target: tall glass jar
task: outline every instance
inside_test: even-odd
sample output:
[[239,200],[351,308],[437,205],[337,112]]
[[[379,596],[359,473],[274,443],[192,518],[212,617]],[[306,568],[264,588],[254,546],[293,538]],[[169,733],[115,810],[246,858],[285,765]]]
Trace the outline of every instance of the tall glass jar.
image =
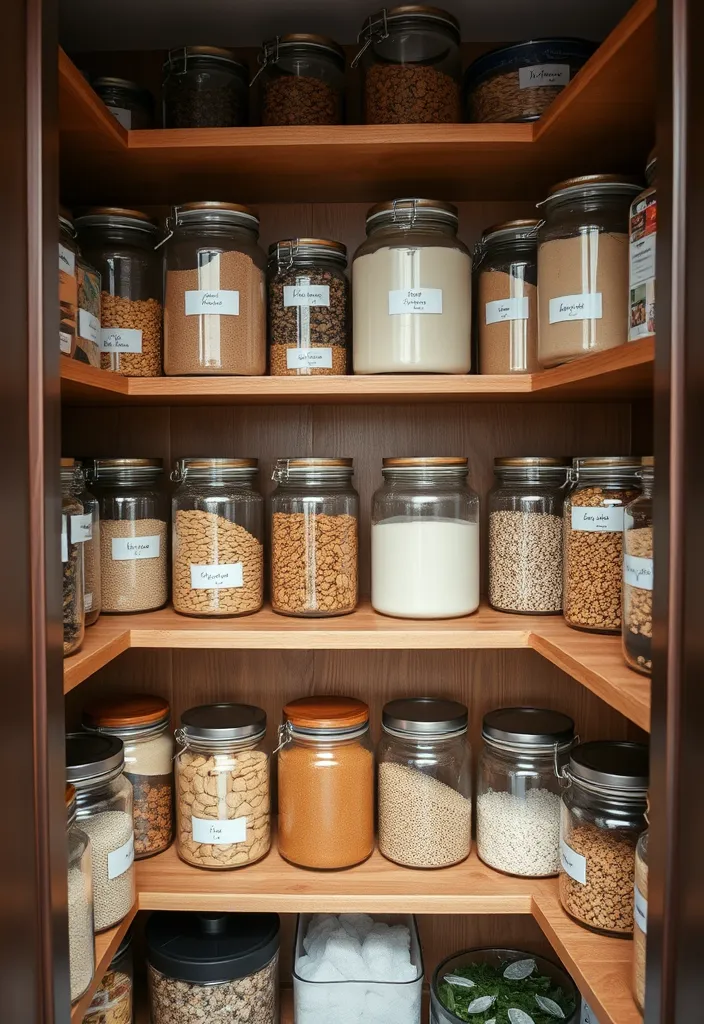
[[299,866],[320,869],[343,869],[362,862],[372,854],[374,843],[374,756],[369,735],[369,708],[360,700],[345,697],[323,696],[302,698],[288,703],[283,710],[283,724],[280,729],[278,761],[278,845],[281,856]]
[[249,73],[247,64],[237,59],[231,50],[219,47],[197,45],[171,49],[163,66],[163,120],[165,128],[179,128],[240,127],[248,124],[248,93]]
[[501,457],[494,460],[495,484],[488,496],[489,514],[489,600],[492,607],[500,611],[533,614],[559,614],[562,608],[563,566],[563,506],[570,462],[567,457]]
[[273,610],[283,614],[308,617],[324,617],[348,614],[355,609],[358,599],[358,541],[359,497],[351,482],[354,471],[352,458],[313,458],[278,459],[272,478],[278,485],[271,498],[272,585],[271,596]]
[[530,373],[540,370],[537,352],[537,220],[514,220],[488,228],[483,233],[479,249],[478,268],[478,315],[480,374]]
[[133,1024],[134,998],[134,971],[132,941],[132,933],[131,928],[120,944],[110,963],[108,971],[104,974],[81,1024]]
[[83,256],[101,275],[101,366],[126,376],[149,377],[159,376],[162,371],[162,268],[160,255],[155,249],[160,232],[156,224],[145,214],[139,211],[110,207],[91,208],[75,220]]
[[135,902],[133,804],[132,784],[124,777],[124,750],[122,740],[114,736],[80,733],[68,733],[66,740],[66,779],[76,790],[77,821],[91,841],[95,931],[100,932],[115,925],[127,915]]
[[634,199],[630,213],[630,247],[629,341],[634,341],[644,337],[654,336],[656,325],[655,301],[656,273],[657,199],[656,177],[657,167],[656,150],[649,155],[646,171],[647,188]]
[[418,868],[444,867],[461,862],[469,855],[471,847],[471,750],[467,737],[468,711],[465,705],[452,701],[427,698],[411,698],[391,701],[384,706],[382,716],[382,734],[377,753],[379,850],[387,858],[402,865]]
[[620,633],[622,626],[623,529],[625,507],[637,497],[640,489],[639,476],[642,459],[632,456],[613,457],[582,457],[573,459],[572,486],[564,503],[564,584],[563,603],[565,622],[574,628],[601,633]]
[[233,203],[197,202],[174,207],[166,250],[166,292],[164,322],[165,344],[165,374],[170,375],[262,375],[266,368],[266,341],[265,254],[258,244],[259,220],[248,208]]
[[125,79],[111,76],[103,76],[93,80],[92,85],[94,90],[118,122],[127,130],[137,130],[153,128],[153,102],[151,94],[136,83]]
[[78,255],[78,246],[76,242],[76,232],[70,213],[62,208],[59,218],[58,261],[59,285],[60,327],[59,333],[60,351],[63,355],[72,356],[75,348],[77,329],[77,275],[76,266]]
[[467,373],[471,365],[471,260],[469,250],[457,237],[458,215],[456,206],[441,201],[411,198],[382,203],[371,208],[366,219],[367,238],[355,252],[353,266],[353,361],[355,373]]
[[82,724],[87,731],[120,738],[124,745],[125,776],[133,786],[133,804],[135,859],[142,859],[168,848],[173,837],[173,739],[170,730],[170,708],[168,702],[160,697],[136,694],[118,698],[108,698],[95,703],[84,709]]
[[87,990],[90,985],[95,968],[91,847],[88,835],[76,825],[76,792],[74,786],[66,785],[68,884],[68,924],[70,995],[72,1003],[79,999]]
[[349,284],[345,271],[347,264],[347,249],[342,243],[324,239],[299,238],[275,242],[269,249],[268,297],[269,347],[270,374],[276,376],[317,375],[339,375],[347,373],[350,331]]
[[371,536],[371,601],[375,610],[384,614],[406,618],[451,618],[470,614],[478,609],[480,596],[479,550],[479,496],[467,485],[468,459],[459,457],[419,457],[415,458],[384,458],[382,471],[385,483],[373,496]]
[[628,340],[627,328],[629,257],[629,213],[631,201],[641,187],[618,175],[590,175],[560,182],[551,189],[548,197],[541,205],[544,219],[540,228],[538,241],[539,321],[538,357],[542,367],[551,367],[586,355],[620,346]]
[[564,764],[574,740],[574,722],[569,716],[555,711],[525,707],[496,709],[484,715],[482,731],[484,745],[479,759],[476,814],[476,835],[478,856],[489,866],[510,875],[529,877],[555,876],[559,872],[560,786],[555,774],[555,763]]
[[261,123],[265,126],[308,125],[341,125],[344,120],[345,56],[343,48],[326,36],[303,34],[289,34],[277,37],[264,43],[258,58],[261,70],[256,77],[260,78],[262,94],[261,109]]
[[106,613],[122,613],[148,611],[162,607],[168,599],[168,531],[168,501],[160,485],[163,469],[161,459],[101,459],[86,460],[88,478],[100,504],[101,580],[102,611]]
[[79,525],[84,514],[83,506],[76,495],[75,476],[75,461],[71,459],[61,459],[60,473],[62,497],[61,506],[61,552],[63,583],[63,649],[64,657],[78,650],[83,642],[85,629],[84,612],[84,568],[83,531]]
[[562,791],[559,892],[562,906],[570,916],[591,930],[607,934],[633,935],[635,851],[639,836],[646,828],[648,773],[648,747],[644,744],[614,741],[600,741],[581,744],[572,749],[568,765],[561,772],[567,787]]
[[628,666],[646,675],[652,675],[653,591],[653,557],[654,553],[653,512],[654,457],[643,457],[641,474],[642,494],[625,507],[624,514],[623,554],[623,619],[622,632],[624,657]]
[[177,484],[172,497],[172,555],[173,559],[172,594],[174,609],[182,614],[203,617],[244,615],[260,610],[263,602],[263,499],[253,485],[259,469],[257,459],[189,458],[178,459],[171,477]]
[[634,938],[633,981],[634,997],[641,1013],[645,1013],[646,969],[648,901],[648,877],[649,873],[648,860],[649,834],[647,829],[641,835],[636,846],[634,900]]
[[461,122],[460,97],[461,62],[459,22],[450,14],[437,8],[420,5],[408,5],[383,9],[368,18],[358,37],[362,47],[353,62],[353,68],[361,58],[363,65],[365,123],[370,124],[453,123]]
[[76,494],[83,507],[83,515],[72,517],[72,535],[83,540],[84,572],[84,596],[85,626],[91,626],[98,620],[101,610],[100,530],[100,514],[98,501],[86,488],[85,473],[81,465],[76,463],[75,476],[75,486]]
[[260,860],[269,850],[271,841],[270,778],[269,755],[265,749],[266,713],[260,708],[246,704],[221,703],[194,707],[181,714],[181,726],[176,735],[179,748],[175,760],[177,834],[177,851],[183,860],[197,867],[216,869],[237,868]]

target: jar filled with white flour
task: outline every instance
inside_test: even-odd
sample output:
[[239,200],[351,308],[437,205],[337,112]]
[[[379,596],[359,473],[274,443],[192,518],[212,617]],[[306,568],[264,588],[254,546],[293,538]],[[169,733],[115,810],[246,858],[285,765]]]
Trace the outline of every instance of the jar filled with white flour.
[[376,611],[392,616],[427,619],[459,617],[476,611],[479,604],[479,497],[467,484],[468,459],[459,457],[416,457],[412,458],[384,458],[382,471],[385,484],[374,494],[372,514],[372,571],[371,602]]

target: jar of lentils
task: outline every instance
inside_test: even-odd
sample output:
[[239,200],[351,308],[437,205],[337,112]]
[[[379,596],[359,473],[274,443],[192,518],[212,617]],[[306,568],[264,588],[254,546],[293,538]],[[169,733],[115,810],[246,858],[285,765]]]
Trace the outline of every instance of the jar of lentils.
[[233,52],[226,48],[196,45],[171,49],[163,66],[163,119],[165,128],[179,128],[238,127],[248,124],[248,92],[249,74],[247,65],[236,58]]
[[84,612],[84,532],[80,525],[84,513],[83,506],[77,496],[75,479],[76,467],[74,459],[61,459],[60,475],[62,497],[61,510],[61,552],[63,583],[63,649],[64,657],[79,649],[83,641],[85,629]]
[[264,43],[258,59],[261,69],[256,77],[260,79],[262,89],[261,122],[264,126],[304,125],[335,125],[344,123],[345,54],[343,48],[326,36],[303,34],[289,34],[276,37]]
[[84,596],[85,626],[91,626],[98,620],[101,610],[100,530],[100,519],[99,504],[95,496],[86,489],[85,473],[81,464],[76,464],[75,479],[75,487],[78,498],[83,507],[83,516],[72,518],[72,529],[76,529],[76,536],[83,536],[84,574]]
[[95,968],[95,956],[93,914],[92,868],[90,841],[87,834],[76,825],[76,792],[74,786],[66,785],[66,794],[68,865],[68,924],[70,988],[71,1002],[78,1000],[87,990],[90,985]]
[[623,623],[622,632],[624,657],[630,667],[646,675],[652,674],[653,592],[653,501],[654,461],[652,457],[643,457],[641,474],[642,494],[629,504],[624,511],[623,600]]

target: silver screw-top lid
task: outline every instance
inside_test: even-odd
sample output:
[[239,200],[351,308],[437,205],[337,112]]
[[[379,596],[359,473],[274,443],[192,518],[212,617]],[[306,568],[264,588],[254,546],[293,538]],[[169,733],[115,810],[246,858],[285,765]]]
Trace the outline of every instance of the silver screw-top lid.
[[583,782],[591,786],[611,790],[627,791],[634,796],[642,794],[644,799],[649,783],[649,750],[647,745],[633,742],[621,741],[593,741],[577,745],[571,752],[568,772],[570,777],[578,783]]
[[181,729],[184,740],[209,741],[219,742],[228,741],[236,741],[263,736],[266,731],[266,712],[257,706],[234,703],[219,703],[193,707],[181,715]]
[[468,709],[464,704],[450,700],[427,698],[405,698],[389,702],[384,706],[382,714],[382,725],[385,730],[421,737],[437,737],[466,731],[468,722]]
[[513,707],[493,710],[484,716],[482,731],[483,738],[489,742],[513,746],[542,747],[567,746],[574,741],[574,720],[569,716],[557,711],[528,707]]
[[124,742],[117,736],[83,732],[66,734],[66,781],[70,783],[82,782],[115,772],[124,766]]

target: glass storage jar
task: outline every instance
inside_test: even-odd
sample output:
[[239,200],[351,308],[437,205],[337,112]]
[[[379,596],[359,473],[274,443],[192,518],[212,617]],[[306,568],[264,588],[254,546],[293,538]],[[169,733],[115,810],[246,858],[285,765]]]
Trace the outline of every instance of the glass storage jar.
[[147,857],[168,848],[173,837],[173,739],[170,729],[170,708],[168,702],[160,697],[137,694],[123,697],[102,700],[87,707],[83,713],[82,725],[88,731],[120,738],[124,745],[124,774],[133,787],[134,846],[136,859]]
[[372,207],[366,218],[367,238],[356,251],[353,264],[353,364],[355,373],[468,373],[471,363],[471,260],[468,248],[457,238],[458,216],[456,207],[446,202],[420,199],[399,199]]
[[91,81],[94,90],[121,126],[127,130],[138,130],[153,128],[153,102],[151,94],[136,83],[122,78],[107,76],[103,76]]
[[165,346],[165,371],[167,375],[263,375],[266,368],[266,339],[265,254],[258,244],[259,220],[248,208],[233,203],[199,202],[174,207],[166,249],[166,292],[164,322]]
[[59,216],[58,262],[59,284],[60,326],[59,336],[61,353],[68,356],[73,356],[76,344],[77,322],[77,286],[76,265],[78,254],[78,246],[76,242],[76,233],[70,213],[62,209]]
[[322,696],[301,698],[288,703],[283,710],[283,724],[280,728],[278,755],[278,846],[281,856],[298,866],[319,869],[343,869],[362,862],[372,854],[374,843],[374,756],[369,735],[369,708],[360,700],[344,697]]
[[71,459],[61,459],[60,473],[62,497],[61,508],[61,552],[63,583],[63,649],[64,657],[78,650],[83,642],[85,629],[84,614],[84,569],[83,532],[79,527],[84,513],[83,506],[77,496],[75,486],[75,461]]
[[620,633],[622,626],[621,604],[622,600],[624,508],[638,496],[640,490],[639,475],[642,459],[632,456],[613,457],[582,457],[573,459],[572,484],[564,503],[564,580],[563,607],[566,624],[579,629],[602,633]]
[[246,64],[237,59],[231,49],[199,45],[171,49],[163,66],[162,96],[164,128],[179,128],[239,127],[247,125],[249,120],[248,111],[249,97],[248,92],[249,72]]
[[479,758],[476,815],[476,837],[478,854],[486,864],[509,875],[528,877],[546,877],[558,874],[560,859],[560,786],[555,774],[555,764],[563,765],[575,740],[573,719],[556,711],[525,707],[495,709],[484,716],[482,730],[484,745]]
[[278,459],[272,478],[278,485],[271,498],[271,567],[272,577],[271,590],[272,610],[284,614],[308,617],[324,617],[348,614],[355,609],[358,599],[358,541],[359,497],[351,482],[354,471],[352,458],[312,458]]
[[128,930],[110,963],[108,970],[103,977],[81,1024],[133,1024],[134,999],[133,995],[134,985],[134,973],[132,939],[132,931]]
[[179,746],[175,761],[177,836],[177,851],[183,860],[198,867],[214,869],[236,868],[258,861],[269,851],[271,840],[270,807],[270,773],[269,756],[264,747],[266,715],[262,709],[246,704],[222,703],[191,708],[181,715],[181,726],[176,735]]
[[178,459],[171,477],[177,484],[172,497],[172,598],[175,611],[187,615],[204,617],[241,615],[259,611],[263,602],[263,498],[253,487],[258,471],[258,461],[254,459],[194,458]]
[[633,981],[634,997],[641,1013],[645,1013],[647,930],[648,906],[648,876],[649,872],[648,861],[649,832],[647,830],[640,835],[636,848],[635,861],[634,909],[634,934]]
[[641,474],[642,494],[625,507],[624,514],[623,555],[623,617],[622,632],[624,657],[628,666],[646,675],[652,675],[653,589],[653,561],[654,547],[653,524],[653,498],[654,464],[653,457],[643,457]]
[[83,255],[101,274],[101,367],[127,376],[152,377],[161,375],[162,355],[162,268],[160,254],[155,249],[160,232],[156,224],[145,214],[139,211],[110,207],[90,208],[75,220]]
[[514,220],[488,228],[483,233],[477,256],[478,280],[478,323],[480,374],[526,373],[539,371],[540,367],[537,354],[537,220]]
[[276,376],[315,375],[340,375],[347,374],[350,330],[349,315],[349,285],[345,270],[347,266],[347,249],[342,243],[324,239],[296,238],[275,243],[269,247],[268,296],[269,348],[270,374]]
[[561,772],[567,787],[563,790],[561,811],[559,892],[562,906],[571,917],[591,930],[607,934],[631,936],[634,924],[634,894],[635,850],[639,835],[645,830],[648,780],[648,749],[646,745],[631,742],[602,741],[581,744],[572,749],[569,762]]
[[115,925],[125,917],[135,903],[133,805],[132,785],[124,776],[124,750],[122,741],[118,737],[81,732],[66,734],[66,778],[76,788],[77,823],[91,841],[95,932],[100,932]]
[[384,706],[382,716],[382,734],[377,753],[379,850],[387,858],[402,865],[418,868],[444,867],[461,862],[469,855],[471,847],[471,750],[467,737],[468,711],[465,705],[453,701],[425,698],[393,700]]
[[163,472],[161,459],[100,459],[86,460],[88,478],[100,504],[101,580],[102,612],[107,613],[122,613],[154,610],[162,607],[167,600],[168,503],[159,482]]
[[72,1003],[79,999],[87,990],[90,985],[95,968],[91,850],[89,837],[76,824],[76,792],[74,786],[66,785],[68,882],[68,930],[69,952],[70,996]]
[[101,276],[79,253],[76,260],[77,302],[78,303],[76,333],[76,343],[71,355],[78,361],[97,367],[101,366],[101,293],[102,289]]
[[264,43],[258,58],[260,69],[255,78],[259,78],[261,85],[261,123],[265,126],[308,125],[341,125],[344,119],[345,54],[343,48],[326,36],[302,34],[289,34],[277,37]]
[[83,508],[83,515],[73,516],[71,522],[72,536],[83,541],[84,582],[84,596],[85,626],[91,626],[98,620],[101,610],[100,527],[100,514],[98,501],[86,488],[85,473],[79,462],[75,468],[75,488],[76,494]]
[[419,5],[404,5],[381,10],[368,18],[358,37],[362,47],[352,63],[352,68],[362,59],[364,90],[364,115],[366,124],[456,123],[461,121],[460,102],[461,55],[459,22],[451,14],[438,8]]
[[489,600],[492,607],[500,611],[530,614],[559,614],[562,610],[563,564],[563,506],[570,463],[567,457],[501,457],[494,460],[495,484],[488,496],[489,516]]
[[146,935],[150,1015],[151,1024],[191,1024],[197,1020],[215,1024],[246,1022],[250,1024],[279,1024],[279,919],[276,914],[232,913],[192,913],[154,912],[147,922]]
[[548,198],[540,204],[544,218],[538,234],[538,356],[542,367],[551,367],[592,353],[607,350],[625,344],[627,340],[629,213],[631,201],[641,187],[618,175],[590,175],[560,182],[551,189]]
[[383,458],[384,484],[373,496],[371,536],[371,601],[375,610],[384,614],[406,618],[449,618],[472,614],[479,606],[479,497],[467,484],[468,459],[459,457],[416,457],[412,458]]
[[654,335],[656,323],[655,314],[657,205],[656,173],[657,169],[656,153],[654,149],[649,156],[646,168],[646,179],[648,187],[634,199],[630,212],[630,236],[629,255],[630,259],[629,296],[629,341]]

